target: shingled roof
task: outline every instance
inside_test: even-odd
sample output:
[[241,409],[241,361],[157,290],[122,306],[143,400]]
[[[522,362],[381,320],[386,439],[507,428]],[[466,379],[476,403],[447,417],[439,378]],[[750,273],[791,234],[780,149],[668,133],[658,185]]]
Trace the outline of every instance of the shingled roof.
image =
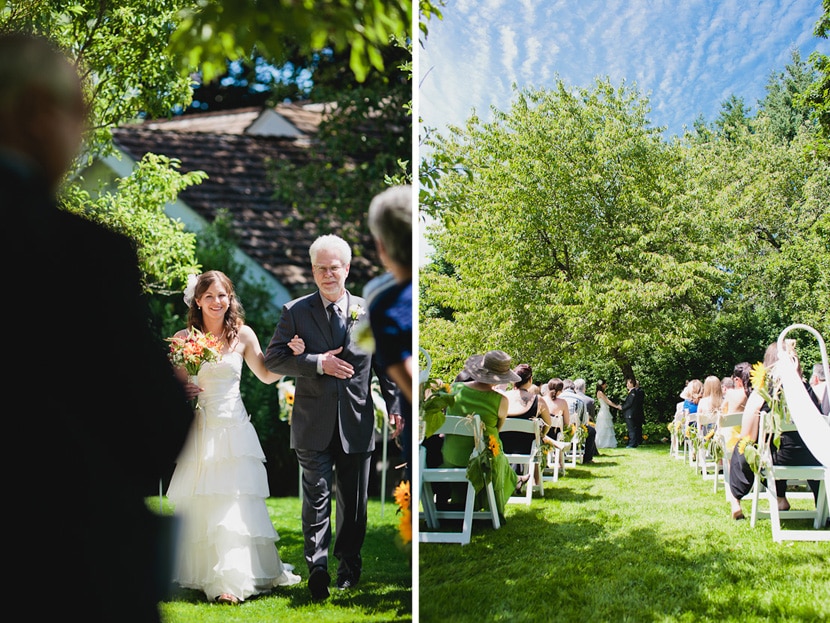
[[[211,223],[219,210],[226,210],[241,249],[296,295],[314,288],[307,249],[317,236],[330,230],[336,231],[331,222],[321,229],[316,221],[305,221],[296,210],[275,200],[275,183],[269,174],[271,161],[288,160],[295,164],[307,163],[308,148],[325,110],[318,105],[283,104],[273,108],[251,108],[195,114],[122,126],[113,131],[116,146],[138,162],[148,151],[180,160],[182,172],[202,170],[209,178],[181,192],[178,198]],[[381,271],[369,232],[361,242],[361,253],[353,258],[350,276],[352,284],[364,284]]]

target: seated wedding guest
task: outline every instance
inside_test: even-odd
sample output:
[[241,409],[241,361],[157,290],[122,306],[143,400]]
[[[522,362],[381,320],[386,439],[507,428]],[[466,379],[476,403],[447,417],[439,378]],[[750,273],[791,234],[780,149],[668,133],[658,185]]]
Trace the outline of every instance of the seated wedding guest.
[[698,404],[703,395],[703,383],[698,379],[691,379],[684,390],[685,396],[683,407],[690,414],[698,412]]
[[[551,427],[542,440],[545,443],[558,446],[560,449],[564,449],[564,442],[559,441],[559,437],[563,433],[563,429],[570,425],[570,414],[567,402],[559,396],[563,389],[564,385],[562,380],[558,378],[552,378],[545,385],[546,390],[542,395],[548,407],[551,421]],[[564,452],[561,452],[559,469],[560,473],[565,474],[565,469]]]
[[[496,384],[519,382],[520,377],[513,372],[511,357],[502,350],[492,350],[483,355],[474,355],[468,358],[465,364],[465,371],[472,377],[471,381],[452,384],[460,387],[453,404],[447,408],[447,415],[466,416],[470,414],[478,414],[485,428],[486,441],[493,437],[497,445],[492,475],[498,513],[503,521],[505,504],[515,490],[517,478],[503,453],[499,432],[507,416],[508,398],[493,389]],[[446,435],[442,448],[444,467],[466,467],[474,447],[474,440],[470,437],[455,435]],[[453,503],[463,502],[462,496],[467,487],[453,489]],[[484,504],[476,504],[479,508]]]
[[[722,407],[722,414],[730,414],[743,412],[748,397],[752,389],[750,377],[751,371],[751,365],[747,362],[740,362],[734,366],[731,378],[733,387],[724,392]],[[733,426],[728,434],[723,435],[725,444],[728,451],[732,452],[740,437],[741,426]],[[727,497],[731,497],[728,486],[726,487]]]
[[582,464],[589,464],[593,462],[593,458],[596,454],[596,429],[589,417],[585,403],[576,392],[573,380],[566,378],[563,382],[563,390],[559,396],[568,403],[571,424],[585,425],[587,429],[587,437],[584,443]]
[[721,379],[721,389],[724,394],[729,390],[734,388],[734,379],[730,376],[726,376]]
[[812,374],[809,381],[811,385],[819,403],[821,412],[825,415],[830,415],[830,391],[827,386],[824,367],[820,362],[814,365]]
[[701,418],[706,417],[707,421],[703,427],[704,434],[714,427],[717,421],[717,416],[721,413],[723,400],[722,388],[720,379],[712,374],[706,377],[703,386],[703,394],[697,406],[697,412]]
[[734,386],[724,392],[722,407],[722,413],[735,413],[743,411],[747,399],[752,389],[750,380],[751,366],[748,362],[741,362],[736,364],[733,370],[731,379]]
[[[752,490],[755,475],[747,462],[740,445],[732,454],[729,475],[729,485],[731,493],[731,506],[732,518],[737,520],[745,518],[739,501]],[[804,444],[798,431],[785,431],[781,433],[779,446],[771,445],[772,462],[776,465],[819,465],[818,461]],[[747,399],[743,414],[740,436],[741,440],[745,438],[753,442],[758,442],[760,415],[762,411],[768,412],[770,407],[757,389],[753,389]],[[778,359],[778,344],[774,342],[767,347],[763,362],[767,375],[771,374]],[[786,496],[787,482],[775,479],[778,509],[782,511],[789,510],[790,506]],[[817,501],[819,485],[819,481],[808,481],[808,485]],[[809,385],[805,381],[805,387],[814,403],[818,406],[816,397]],[[800,364],[798,368],[800,374]]]
[[[542,436],[546,435],[551,425],[550,414],[546,402],[538,395],[532,392],[533,383],[532,368],[527,364],[521,364],[512,370],[521,379],[513,384],[513,388],[505,393],[508,400],[508,417],[513,417],[527,419],[541,418],[545,424],[541,432]],[[503,448],[506,453],[513,454],[528,454],[532,448],[534,436],[526,433],[512,431],[500,434]],[[522,487],[530,479],[530,474],[524,474],[518,477],[516,488],[517,493]]]

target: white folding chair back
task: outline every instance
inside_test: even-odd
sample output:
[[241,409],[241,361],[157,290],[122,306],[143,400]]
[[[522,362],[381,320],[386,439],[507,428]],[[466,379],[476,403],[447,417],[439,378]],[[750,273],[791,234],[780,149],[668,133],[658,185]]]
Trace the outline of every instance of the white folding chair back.
[[[486,484],[485,489],[487,504],[487,510],[475,511],[475,489],[466,476],[466,467],[434,468],[426,468],[423,459],[420,463],[420,503],[423,509],[419,516],[427,525],[428,530],[419,530],[419,542],[459,543],[463,545],[470,542],[473,523],[473,519],[491,519],[494,530],[501,527],[492,482]],[[448,415],[436,434],[471,436],[474,440],[474,452],[483,452],[485,448],[483,425],[477,413],[466,417]],[[437,482],[442,483],[466,483],[466,492],[464,511],[440,510],[436,506],[432,484]],[[440,519],[462,519],[461,531],[442,531],[440,524]]]
[[[767,414],[762,412],[759,424],[760,435],[759,448],[762,458],[762,469],[756,474],[752,492],[751,526],[755,527],[758,517],[768,517],[771,522],[773,542],[792,541],[830,541],[830,530],[825,529],[830,501],[827,488],[830,483],[830,470],[822,465],[814,466],[773,465],[770,458],[770,437],[764,434]],[[815,501],[815,507],[811,509],[794,508],[784,511],[778,509],[776,480],[786,480],[789,487],[797,482],[804,484],[809,480],[815,480],[820,482],[817,500],[809,489],[805,492],[787,492],[788,501],[794,506],[797,500],[808,500],[807,504],[812,506]],[[790,519],[813,519],[813,529],[783,529],[781,521]],[[782,424],[782,431],[798,430],[793,423]],[[768,510],[761,510],[760,505],[762,499],[768,503]]]
[[[697,434],[698,427],[697,420],[697,413],[687,413],[684,415],[683,426],[684,460],[691,466],[697,469],[697,456],[694,447],[695,445],[693,436]],[[693,427],[691,430],[689,427]]]
[[714,457],[707,449],[706,438],[709,432],[715,430],[715,435],[719,415],[715,412],[704,412],[697,414],[697,420],[698,424],[697,431],[698,441],[697,464],[697,468],[704,480],[715,480],[714,489],[717,490],[717,482],[718,464]]
[[518,465],[522,467],[523,474],[530,474],[526,487],[526,493],[521,495],[513,495],[508,499],[508,503],[520,503],[526,505],[531,505],[533,492],[536,491],[543,495],[543,485],[541,477],[538,455],[538,449],[540,445],[541,428],[542,424],[540,418],[527,419],[516,417],[507,417],[499,433],[516,432],[525,433],[532,437],[531,445],[529,453],[504,453],[511,466]]
[[[672,425],[670,439],[670,456],[676,459],[684,459],[682,448],[684,444],[683,439],[683,423],[685,414],[683,409],[684,401],[677,403]],[[678,424],[681,425],[678,431]]]
[[[737,436],[740,432],[740,428],[743,415],[742,411],[733,413],[721,415],[718,422],[716,434],[720,437],[720,441],[723,448],[722,467],[723,469],[722,474],[716,474],[715,483],[715,492],[717,492],[718,482],[722,478],[725,490],[725,496],[727,501],[731,501],[732,497],[729,485],[729,471],[731,455],[734,450],[734,444],[730,449],[730,443],[733,439],[733,435]],[[735,427],[738,429],[736,434]]]
[[560,431],[557,435],[551,450],[547,452],[545,459],[545,464],[542,468],[542,483],[549,482],[557,482],[559,478],[560,472],[565,476],[564,460],[564,456],[570,449],[570,442],[561,441],[563,436]]

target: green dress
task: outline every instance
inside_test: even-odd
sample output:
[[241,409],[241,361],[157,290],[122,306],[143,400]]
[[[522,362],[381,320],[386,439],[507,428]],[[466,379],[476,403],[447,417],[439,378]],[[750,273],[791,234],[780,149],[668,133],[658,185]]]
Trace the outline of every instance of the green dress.
[[[498,430],[498,411],[503,395],[495,391],[483,391],[472,388],[463,383],[454,383],[461,386],[453,405],[447,408],[447,415],[462,416],[478,414],[485,427],[486,441],[492,434],[498,441],[500,451],[493,461],[493,483],[497,509],[500,517],[504,519],[504,509],[507,499],[514,493],[517,482],[517,476],[501,450],[502,445]],[[474,446],[474,438],[456,435],[446,435],[442,447],[443,467],[462,467],[467,465]],[[477,497],[477,508],[483,508],[485,497],[483,490]],[[453,497],[455,502],[457,496],[454,490]]]

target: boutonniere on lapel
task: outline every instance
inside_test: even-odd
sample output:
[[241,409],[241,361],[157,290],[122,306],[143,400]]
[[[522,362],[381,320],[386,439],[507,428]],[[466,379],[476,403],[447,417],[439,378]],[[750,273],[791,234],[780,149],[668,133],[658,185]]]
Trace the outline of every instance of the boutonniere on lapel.
[[356,304],[349,307],[349,314],[350,324],[354,324],[354,330],[353,332],[355,345],[361,350],[367,353],[374,353],[375,347],[374,339],[365,309],[361,306]]
[[361,305],[355,304],[350,306],[348,313],[349,313],[350,322],[352,323],[356,322],[359,318],[365,314],[365,310]]

